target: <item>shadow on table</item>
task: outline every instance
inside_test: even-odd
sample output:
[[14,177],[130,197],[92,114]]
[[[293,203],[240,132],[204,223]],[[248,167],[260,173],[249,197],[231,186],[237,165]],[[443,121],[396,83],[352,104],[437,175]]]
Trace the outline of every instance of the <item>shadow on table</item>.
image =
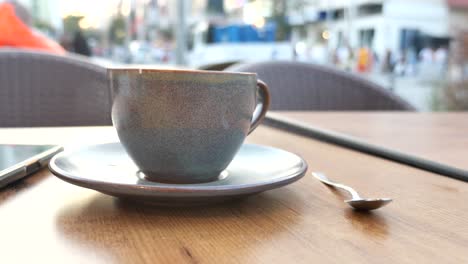
[[[389,228],[387,222],[384,215],[382,214],[382,210],[387,210],[385,209],[378,210],[372,211],[358,211],[351,208],[346,208],[344,212],[344,216],[352,225],[354,229],[360,231],[367,236],[384,239],[389,233]],[[349,199],[349,196],[345,195],[346,193],[337,189],[332,187],[326,186],[329,191],[334,195],[334,200],[337,202],[342,202],[347,199]]]
[[373,212],[357,211],[350,208],[346,209],[344,215],[347,220],[351,223],[355,230],[358,230],[365,235],[370,237],[382,239],[387,237],[389,233],[389,227],[385,218],[380,212]]
[[[191,256],[205,251],[208,244],[213,249],[235,256],[251,255],[254,248],[273,240],[283,238],[280,234],[286,233],[289,228],[300,222],[301,216],[296,210],[301,210],[299,199],[292,191],[283,189],[257,195],[243,199],[207,206],[168,208],[170,207],[154,207],[118,199],[105,195],[97,194],[86,200],[63,208],[57,216],[56,225],[60,236],[73,242],[72,245],[80,244],[100,250],[102,254],[114,256],[118,258],[152,256],[155,252],[146,252],[139,254],[135,252],[148,245],[159,247],[163,244],[166,252],[159,252],[160,255]],[[131,259],[130,262],[139,262],[145,259]]]

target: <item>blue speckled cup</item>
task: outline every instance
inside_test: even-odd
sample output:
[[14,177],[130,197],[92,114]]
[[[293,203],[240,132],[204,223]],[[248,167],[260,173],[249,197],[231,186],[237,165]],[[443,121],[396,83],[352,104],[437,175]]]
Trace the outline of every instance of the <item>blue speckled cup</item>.
[[254,130],[264,117],[269,105],[269,95],[267,86],[258,80],[255,73],[235,73],[206,71],[139,69],[108,69],[110,87],[113,95],[112,120],[121,142],[135,163],[148,180],[175,183],[198,183],[216,180],[220,174],[229,164],[239,149],[247,135]]

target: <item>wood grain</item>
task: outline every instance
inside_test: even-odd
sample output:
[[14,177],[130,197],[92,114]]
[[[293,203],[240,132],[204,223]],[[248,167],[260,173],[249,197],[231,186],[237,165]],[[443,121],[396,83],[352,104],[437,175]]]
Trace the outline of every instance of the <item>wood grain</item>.
[[[405,166],[274,129],[261,126],[248,138],[249,142],[275,146],[300,154],[308,161],[311,170],[324,171],[331,177],[355,187],[365,195],[394,197],[395,201],[384,209],[371,214],[358,213],[348,209],[339,196],[308,175],[294,184],[240,201],[208,207],[188,208],[155,208],[124,202],[94,191],[71,185],[56,178],[45,169],[24,181],[0,191],[0,238],[1,263],[387,263],[468,263],[468,184]],[[116,139],[113,128],[52,128],[48,129],[0,129],[0,143],[59,143],[73,146]]]
[[324,112],[320,113],[304,112],[292,112],[276,112],[283,116],[303,122],[307,124],[352,136],[372,144],[385,147],[462,169],[468,170],[468,112],[415,113],[407,112],[396,113],[392,112]]

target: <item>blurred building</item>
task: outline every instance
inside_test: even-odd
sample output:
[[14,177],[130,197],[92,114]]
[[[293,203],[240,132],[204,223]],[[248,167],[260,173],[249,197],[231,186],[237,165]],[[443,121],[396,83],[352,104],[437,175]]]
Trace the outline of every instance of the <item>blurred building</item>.
[[59,32],[63,29],[62,18],[60,12],[60,0],[16,0],[20,3],[26,7],[30,12],[36,23],[39,22],[43,24],[46,24],[50,26],[54,29]]
[[[300,14],[294,14],[293,23],[306,25],[307,31],[307,39],[317,42],[321,39],[327,41],[329,49],[335,49],[344,46],[348,46],[354,49],[365,47],[369,48],[381,57],[388,51],[398,54],[406,50],[413,50],[417,52],[427,46],[435,47],[448,44],[451,33],[450,18],[452,13],[447,0],[316,0],[307,5]],[[461,17],[466,17],[464,13]]]
[[[178,1],[144,0],[119,0],[123,3],[129,3],[130,10],[129,10],[128,14],[123,14],[129,17],[132,39],[146,39],[150,36],[154,36],[157,31],[169,32],[172,31],[179,20],[178,13]],[[205,0],[185,0],[184,13],[187,15],[186,20],[187,27],[191,27],[202,21],[206,18],[205,10],[207,1]]]
[[468,1],[466,0],[449,0],[447,1],[448,5],[450,14],[450,23],[451,35],[454,36],[460,31],[468,31]]

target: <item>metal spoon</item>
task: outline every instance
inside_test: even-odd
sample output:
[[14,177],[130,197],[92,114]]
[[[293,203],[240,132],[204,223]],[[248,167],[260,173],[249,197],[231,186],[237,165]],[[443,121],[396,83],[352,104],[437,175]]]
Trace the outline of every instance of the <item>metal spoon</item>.
[[361,210],[366,211],[377,209],[386,205],[393,200],[390,198],[373,198],[367,199],[363,198],[352,188],[348,186],[338,183],[336,183],[327,178],[323,173],[317,172],[313,172],[312,175],[326,185],[332,187],[341,189],[347,191],[351,195],[351,199],[344,201],[352,207],[357,210]]

